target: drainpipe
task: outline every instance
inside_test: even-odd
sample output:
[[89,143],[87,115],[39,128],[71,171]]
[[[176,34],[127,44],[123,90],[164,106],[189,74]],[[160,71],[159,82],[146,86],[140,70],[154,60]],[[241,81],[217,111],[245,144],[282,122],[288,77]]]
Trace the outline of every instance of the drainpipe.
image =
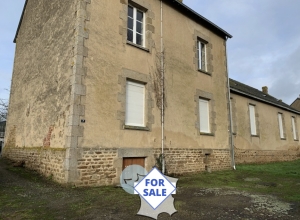
[[162,154],[161,158],[162,162],[162,173],[165,174],[165,167],[164,148],[164,67],[163,42],[163,5],[162,0],[160,1],[161,13],[161,52],[160,56],[161,60],[161,98],[161,105],[162,103],[161,110],[161,139],[161,150]]
[[229,113],[230,130],[229,128],[230,135],[230,140],[231,154],[232,164],[231,164],[233,169],[236,170],[235,163],[235,156],[234,147],[233,130],[232,113],[231,98],[230,89],[229,74],[227,58],[227,42],[228,38],[226,36],[225,52],[226,56],[226,60],[227,78],[227,85],[228,91],[227,89],[228,95]]

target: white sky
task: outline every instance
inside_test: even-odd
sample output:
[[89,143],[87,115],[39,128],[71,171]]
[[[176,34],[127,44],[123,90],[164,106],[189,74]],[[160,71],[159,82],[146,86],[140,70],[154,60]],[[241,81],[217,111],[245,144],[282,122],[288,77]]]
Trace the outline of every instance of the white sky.
[[[279,99],[281,99],[289,105],[300,95],[300,29],[299,25],[300,17],[300,0],[183,0],[184,3],[232,35],[234,38],[227,40],[229,73],[230,77],[234,79],[258,89],[264,86],[269,86],[269,93]],[[13,65],[14,53],[15,46],[13,41],[23,6],[25,0],[16,0],[12,1],[0,1],[0,8],[0,98],[8,99],[10,93],[4,89],[9,89]]]

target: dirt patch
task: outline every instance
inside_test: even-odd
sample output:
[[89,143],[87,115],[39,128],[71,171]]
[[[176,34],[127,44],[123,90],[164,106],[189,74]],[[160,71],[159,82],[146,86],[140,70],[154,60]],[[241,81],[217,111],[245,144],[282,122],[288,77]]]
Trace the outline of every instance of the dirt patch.
[[[99,219],[110,220],[129,219],[127,220],[136,219],[145,220],[150,218],[136,215],[140,207],[140,197],[128,194],[121,189],[112,187],[84,188],[78,188],[62,186],[52,182],[51,179],[44,178],[34,172],[21,167],[16,167],[0,158],[0,219]],[[180,187],[180,182],[175,197],[175,208],[179,211],[171,217],[165,213],[160,214],[158,219],[176,219],[174,220],[195,219],[229,219],[300,219],[299,204],[295,204],[282,201],[272,195],[265,195],[246,192],[232,188],[225,187],[217,188]]]
[[224,201],[223,204],[219,204],[218,207],[224,207],[228,210],[225,214],[233,213],[233,214],[237,211],[239,214],[236,216],[243,218],[251,218],[255,217],[255,219],[260,218],[266,219],[287,218],[293,217],[289,215],[289,211],[293,209],[291,204],[289,203],[278,200],[276,197],[269,195],[249,194],[251,193],[241,191],[237,191],[233,189],[222,189],[216,188],[214,189],[203,189],[194,193],[195,196],[199,196],[205,198],[209,195],[215,200],[211,205],[214,205],[214,202],[218,203],[219,202]]

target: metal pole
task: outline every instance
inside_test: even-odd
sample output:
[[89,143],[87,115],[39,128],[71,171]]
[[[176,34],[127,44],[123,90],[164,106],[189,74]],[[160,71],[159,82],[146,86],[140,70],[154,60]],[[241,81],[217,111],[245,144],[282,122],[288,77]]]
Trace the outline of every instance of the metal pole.
[[235,163],[235,153],[234,148],[233,131],[232,114],[231,98],[230,91],[229,73],[227,59],[227,37],[226,39],[225,51],[226,53],[226,60],[227,78],[228,96],[229,111],[229,115],[230,131],[229,130],[230,134],[230,142],[232,163],[232,167],[235,171],[236,170]]
[[161,7],[161,52],[160,56],[161,60],[161,139],[161,148],[162,155],[161,153],[162,167],[162,172],[164,175],[165,171],[165,167],[164,148],[164,63],[163,44],[163,5],[162,0],[160,1]]

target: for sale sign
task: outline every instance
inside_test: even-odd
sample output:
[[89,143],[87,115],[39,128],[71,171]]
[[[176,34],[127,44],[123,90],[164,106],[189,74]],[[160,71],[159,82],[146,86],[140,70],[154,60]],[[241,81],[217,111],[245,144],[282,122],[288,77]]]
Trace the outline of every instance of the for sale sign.
[[174,198],[170,195],[176,193],[176,186],[178,179],[166,176],[161,173],[158,169],[154,168],[148,173],[142,166],[138,165],[130,165],[124,169],[120,177],[120,183],[122,187],[127,193],[134,194],[138,194],[141,200],[141,205],[140,209],[137,214],[155,219],[157,219],[159,214],[164,212],[171,215],[178,211],[174,208]]
[[135,185],[134,189],[136,194],[139,194],[153,209],[154,210],[159,206],[173,193],[175,194],[176,189],[175,185],[166,178],[158,169],[154,168],[148,173],[148,175]]

